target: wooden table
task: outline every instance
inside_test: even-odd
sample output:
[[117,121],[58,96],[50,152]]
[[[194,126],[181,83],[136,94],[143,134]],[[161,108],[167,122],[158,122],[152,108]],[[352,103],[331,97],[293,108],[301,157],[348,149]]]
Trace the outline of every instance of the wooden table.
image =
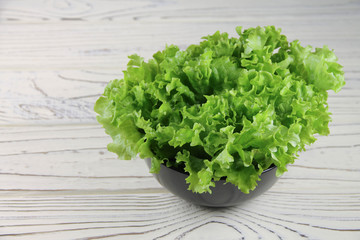
[[[136,1],[86,0],[76,1],[0,0],[0,239],[242,239],[360,239],[360,44],[360,1],[264,1],[187,1],[175,0],[169,1],[147,0]],[[237,24],[246,27],[270,25],[281,27],[290,40],[300,39],[303,45],[322,47],[325,43],[336,53],[344,67],[347,84],[339,94],[329,93],[329,107],[333,114],[333,121],[330,126],[331,134],[327,137],[322,137],[304,153],[270,191],[254,200],[234,208],[220,209],[208,209],[192,205],[175,197],[160,186],[149,173],[142,160],[125,161],[117,160],[115,155],[107,151],[106,146],[110,139],[95,119],[94,104],[109,80],[122,77],[128,55],[135,53],[148,58],[156,51],[173,42],[183,48],[192,43],[199,43],[200,37],[219,30],[228,32],[234,37]]]

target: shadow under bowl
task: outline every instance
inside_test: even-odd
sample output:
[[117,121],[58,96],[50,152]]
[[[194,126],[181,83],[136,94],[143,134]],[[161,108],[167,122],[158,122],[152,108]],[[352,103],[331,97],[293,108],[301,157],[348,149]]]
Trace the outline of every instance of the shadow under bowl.
[[[162,186],[175,195],[183,199],[198,205],[210,207],[226,207],[235,206],[254,198],[262,194],[271,188],[275,184],[278,179],[276,176],[276,166],[273,166],[265,170],[260,176],[261,181],[258,181],[258,184],[256,188],[248,194],[242,192],[234,185],[223,180],[215,181],[215,187],[211,188],[213,194],[205,193],[200,194],[198,193],[194,193],[190,190],[188,190],[188,185],[185,180],[188,176],[188,175],[162,165],[159,174],[152,174]],[[151,166],[151,159],[144,159],[149,169]]]

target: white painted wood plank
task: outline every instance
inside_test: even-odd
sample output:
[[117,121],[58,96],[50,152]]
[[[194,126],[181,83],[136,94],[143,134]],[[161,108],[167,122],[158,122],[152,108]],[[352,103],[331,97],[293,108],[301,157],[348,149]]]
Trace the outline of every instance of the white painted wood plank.
[[[156,51],[164,49],[166,44],[177,44],[183,49],[192,44],[200,42],[202,36],[212,34],[218,30],[227,32],[232,36],[236,36],[235,27],[239,25],[249,26],[268,25],[272,24],[282,28],[284,33],[290,41],[299,39],[303,45],[311,44],[315,47],[321,47],[325,44],[335,51],[346,71],[358,71],[360,53],[357,49],[357,43],[360,38],[360,32],[352,30],[353,20],[345,24],[350,26],[345,28],[333,26],[339,21],[318,28],[317,25],[309,29],[308,25],[298,25],[295,29],[292,24],[283,26],[288,22],[282,19],[275,22],[269,22],[263,23],[256,21],[246,24],[242,20],[228,23],[216,22],[210,24],[206,22],[201,22],[197,24],[192,24],[181,22],[152,23],[148,22],[139,24],[111,22],[107,23],[95,22],[90,24],[83,22],[30,24],[25,27],[20,24],[3,23],[1,27],[0,44],[0,69],[11,69],[15,71],[23,70],[74,69],[124,69],[127,62],[127,56],[136,53],[148,60]],[[336,34],[334,34],[334,27],[336,27]]]
[[[107,0],[66,1],[47,1],[35,0],[30,3],[25,0],[2,0],[1,10],[3,13],[1,17],[1,21],[18,22],[24,22],[69,21],[79,21],[83,20],[92,21],[98,20],[117,21],[122,21],[126,20],[133,21],[164,21],[168,20],[175,21],[204,21],[208,22],[217,21],[232,21],[242,19],[251,20],[258,16],[265,20],[274,19],[286,19],[295,22],[299,25],[321,19],[334,20],[333,14],[340,15],[345,13],[347,18],[352,19],[358,16],[356,11],[359,7],[358,1],[352,1],[322,0],[314,2],[310,0],[306,0],[301,2],[277,0],[270,2],[264,0],[255,2],[243,1],[229,0],[220,5],[215,1],[198,0],[200,1],[180,0],[171,1],[141,0],[134,2],[130,0],[113,1]],[[316,22],[316,26],[326,24],[321,22]]]
[[[98,238],[131,239],[199,239],[203,237],[207,239],[223,239],[225,233],[236,239],[242,236],[247,238],[286,239],[336,239],[340,238],[355,239],[359,236],[358,228],[360,219],[354,212],[360,210],[358,205],[354,207],[354,201],[344,202],[344,197],[332,194],[324,195],[315,195],[313,199],[306,196],[292,196],[276,193],[270,191],[254,200],[237,207],[221,209],[211,209],[194,206],[167,194],[127,195],[83,195],[40,197],[33,196],[18,198],[8,198],[1,201],[0,218],[4,223],[0,229],[3,237],[17,237],[22,240],[30,237],[38,239],[55,238],[61,237],[65,239],[88,238]],[[333,205],[344,207],[334,209]],[[342,224],[346,220],[346,225]]]

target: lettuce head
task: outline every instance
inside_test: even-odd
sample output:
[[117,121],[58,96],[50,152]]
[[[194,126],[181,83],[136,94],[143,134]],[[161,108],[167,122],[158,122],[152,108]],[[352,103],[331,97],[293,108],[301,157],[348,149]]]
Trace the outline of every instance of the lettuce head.
[[138,155],[142,158],[151,158],[151,173],[158,173],[162,164],[189,174],[186,180],[189,185],[189,190],[199,193],[210,192],[214,182],[222,178],[238,187],[242,192],[247,193],[255,188],[262,172],[272,165],[276,165],[278,177],[287,170],[286,166],[294,162],[299,152],[316,140],[314,134],[329,135],[328,124],[331,120],[327,102],[328,90],[339,91],[345,83],[342,66],[338,64],[334,52],[326,46],[313,50],[311,46],[303,47],[298,41],[288,42],[286,36],[273,26],[244,29],[236,27],[239,37],[235,38],[220,32],[204,37],[200,44],[191,45],[185,50],[180,50],[176,45],[171,45],[153,55],[152,59],[146,61],[138,55],[131,55],[123,79],[115,79],[107,85],[103,94],[97,101],[94,109],[98,114],[97,119],[114,141],[108,145],[108,150],[117,154],[120,159],[131,159]]

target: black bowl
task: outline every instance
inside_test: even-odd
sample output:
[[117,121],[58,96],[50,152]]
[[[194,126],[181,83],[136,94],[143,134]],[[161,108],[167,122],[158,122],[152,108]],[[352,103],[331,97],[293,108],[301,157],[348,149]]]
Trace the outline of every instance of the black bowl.
[[[263,172],[260,177],[261,179],[255,189],[248,194],[241,192],[237,187],[230,183],[228,183],[224,180],[215,181],[215,187],[211,187],[212,194],[207,193],[197,194],[188,189],[188,185],[185,180],[188,176],[188,175],[169,168],[164,165],[161,165],[161,171],[157,174],[153,174],[159,183],[173,194],[183,199],[198,205],[210,207],[226,207],[238,205],[248,200],[256,197],[264,193],[274,185],[278,179],[276,176],[276,167],[273,166]],[[151,159],[144,159],[149,168],[151,167]]]

